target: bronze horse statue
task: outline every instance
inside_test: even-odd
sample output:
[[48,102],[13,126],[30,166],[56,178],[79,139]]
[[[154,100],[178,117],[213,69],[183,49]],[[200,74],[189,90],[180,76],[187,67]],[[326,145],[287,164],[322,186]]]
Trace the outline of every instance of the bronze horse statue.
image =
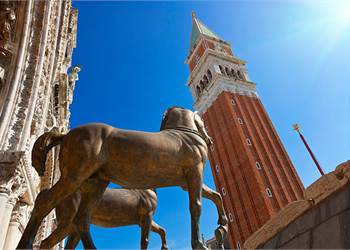
[[[147,248],[149,234],[144,226],[144,220],[151,220],[157,205],[157,197],[155,191],[150,189],[146,190],[107,189],[99,203],[92,213],[91,223],[103,227],[118,227],[128,225],[133,225],[138,224],[141,228],[141,249]],[[74,218],[77,214],[82,196],[88,191],[88,186],[96,183],[87,181],[80,190],[82,194],[79,191],[69,197],[56,208],[56,212],[58,224],[54,232],[40,244],[40,249],[49,249],[54,247],[59,242],[69,235],[65,249],[74,249],[80,240],[80,236],[74,223]],[[220,214],[224,212],[221,196],[219,193],[212,190],[203,183],[202,192],[203,197],[211,200],[216,205],[220,219]],[[166,231],[152,220],[150,229],[150,230],[159,234],[162,241],[162,249],[167,249],[166,236]],[[83,240],[83,244],[85,248],[89,247],[87,242]]]
[[[130,225],[139,225],[141,228],[141,248],[146,244],[147,238],[143,237],[149,234],[144,232],[149,229],[145,227],[146,221],[150,221],[150,230],[159,234],[162,242],[162,249],[168,249],[166,239],[166,231],[156,223],[153,220],[153,215],[157,206],[157,196],[154,190],[150,189],[145,190],[131,189],[115,189],[107,188],[101,200],[92,213],[91,219],[91,223],[103,227],[118,227]],[[40,244],[40,249],[51,249],[62,239],[57,239],[57,232],[65,231],[65,237],[68,233],[69,235],[66,246],[66,249],[74,249],[80,240],[80,235],[74,223],[74,218],[78,210],[81,196],[84,196],[84,192],[85,188],[82,188],[81,194],[77,192],[68,198],[56,208],[57,221],[58,223],[57,227],[58,231],[52,234]]]
[[[191,219],[191,243],[193,249],[205,249],[204,244],[200,241],[199,224],[201,209],[201,202],[203,178],[203,171],[208,151],[207,144],[213,143],[205,130],[203,122],[199,116],[190,110],[178,107],[173,107],[168,109],[163,119],[160,132],[147,132],[124,130],[116,128],[103,124],[90,124],[73,129],[67,135],[59,135],[49,132],[38,138],[40,142],[35,150],[38,155],[33,160],[33,165],[41,176],[45,172],[46,153],[55,145],[60,145],[59,163],[61,175],[60,179],[51,189],[42,191],[37,197],[31,217],[19,243],[18,248],[31,248],[37,231],[43,218],[68,197],[78,191],[81,186],[87,181],[95,182],[95,185],[90,185],[90,190],[81,203],[75,221],[82,240],[88,243],[89,248],[95,248],[89,232],[89,224],[92,211],[101,198],[109,182],[113,182],[125,188],[132,189],[146,189],[173,186],[180,186],[188,189]],[[227,216],[221,212],[219,220],[220,225],[227,224]],[[146,222],[146,227],[150,228],[150,222]]]

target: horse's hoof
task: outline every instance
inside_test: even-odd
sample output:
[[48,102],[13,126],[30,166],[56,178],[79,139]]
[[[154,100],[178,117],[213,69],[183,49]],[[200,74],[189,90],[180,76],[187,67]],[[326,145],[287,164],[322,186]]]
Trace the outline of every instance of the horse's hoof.
[[218,220],[218,224],[220,225],[224,225],[228,224],[228,219],[226,215],[222,215],[224,216],[220,216]]

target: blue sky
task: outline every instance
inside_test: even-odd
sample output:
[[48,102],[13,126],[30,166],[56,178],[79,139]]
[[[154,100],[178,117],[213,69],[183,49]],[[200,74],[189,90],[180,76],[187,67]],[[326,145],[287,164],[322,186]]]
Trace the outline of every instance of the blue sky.
[[[220,36],[232,45],[235,56],[247,61],[249,76],[257,85],[258,93],[286,148],[305,186],[309,185],[320,176],[296,133],[292,131],[292,124],[298,122],[317,158],[326,172],[332,171],[337,164],[350,158],[350,133],[348,128],[350,121],[350,4],[346,1],[283,1],[185,2],[113,2],[74,1],[73,6],[79,9],[77,47],[73,54],[73,63],[82,65],[71,108],[71,128],[90,122],[103,122],[121,128],[158,132],[163,111],[169,106],[178,105],[192,108],[193,100],[185,84],[190,71],[184,63],[188,51],[191,28],[191,11],[195,10],[199,19]],[[164,188],[158,190],[159,205],[154,219],[167,229],[169,245],[173,249],[190,247],[190,223],[187,194],[179,188]],[[114,229],[91,228],[97,248],[139,248],[140,233],[137,226]],[[215,207],[209,201],[203,201],[201,229],[206,239],[212,237],[217,219]],[[158,235],[151,234],[150,247],[159,249],[161,245]],[[205,181],[209,186],[214,187],[209,165],[205,171]]]

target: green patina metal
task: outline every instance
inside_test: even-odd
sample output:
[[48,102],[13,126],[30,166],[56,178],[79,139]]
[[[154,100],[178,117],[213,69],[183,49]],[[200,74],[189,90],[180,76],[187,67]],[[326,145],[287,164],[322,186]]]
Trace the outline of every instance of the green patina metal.
[[192,49],[197,45],[200,34],[202,34],[208,37],[210,37],[218,40],[222,40],[220,37],[213,32],[200,21],[196,18],[193,19],[193,20],[191,36],[190,49]]

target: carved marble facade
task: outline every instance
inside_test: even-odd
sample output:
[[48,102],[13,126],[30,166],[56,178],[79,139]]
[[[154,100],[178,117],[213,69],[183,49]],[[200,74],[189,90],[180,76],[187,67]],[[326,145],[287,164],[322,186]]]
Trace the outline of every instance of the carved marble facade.
[[[71,1],[62,0],[44,1],[29,0],[25,1],[0,1],[0,249],[15,249],[28,220],[34,203],[35,198],[40,190],[52,186],[59,177],[57,151],[50,152],[47,162],[46,173],[41,180],[32,166],[30,152],[36,138],[44,132],[53,129],[63,132],[68,131],[70,113],[69,109],[72,99],[75,82],[78,78],[79,67],[71,67],[72,52],[76,45],[77,17],[77,10],[71,7]],[[55,215],[51,212],[42,224],[37,237],[38,243],[50,233],[55,225]]]

